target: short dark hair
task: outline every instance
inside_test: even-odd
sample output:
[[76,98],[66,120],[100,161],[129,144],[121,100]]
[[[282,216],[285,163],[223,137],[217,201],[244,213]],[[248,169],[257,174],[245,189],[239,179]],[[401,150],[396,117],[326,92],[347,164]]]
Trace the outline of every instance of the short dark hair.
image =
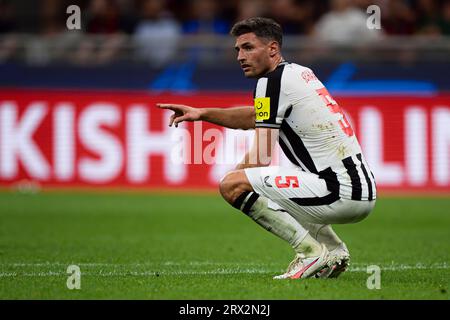
[[258,37],[276,41],[281,48],[282,44],[282,29],[280,25],[272,19],[268,18],[260,17],[253,17],[238,22],[233,26],[230,32],[231,35],[237,37],[243,34],[250,33],[252,32]]

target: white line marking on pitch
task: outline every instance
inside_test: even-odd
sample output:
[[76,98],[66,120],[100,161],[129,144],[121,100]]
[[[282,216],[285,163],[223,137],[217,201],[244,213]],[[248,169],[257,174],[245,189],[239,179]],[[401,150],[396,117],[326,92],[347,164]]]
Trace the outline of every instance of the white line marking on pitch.
[[[88,272],[82,272],[83,275],[106,277],[129,276],[140,276],[191,275],[210,275],[249,274],[270,274],[280,272],[283,270],[266,269],[262,268],[232,269],[227,269],[221,268],[216,270],[204,271],[163,271],[159,272],[155,271],[110,271]],[[414,265],[398,264],[391,263],[390,265],[385,265],[379,264],[382,271],[422,270],[450,269],[447,263],[437,263],[429,265],[418,263]],[[47,271],[43,272],[4,272],[0,273],[0,278],[11,277],[37,277],[60,276],[66,276],[66,272],[56,271]],[[367,264],[357,263],[358,267],[353,266],[349,268],[348,272],[366,272],[368,266],[375,263]],[[46,266],[67,265],[65,264],[59,263],[57,264],[44,264]],[[24,265],[29,266],[37,266],[34,264],[18,264],[20,266]],[[132,267],[138,264],[129,264],[124,266]],[[108,266],[118,266],[113,264],[108,264]],[[41,266],[41,263],[36,265]],[[16,264],[9,264],[12,265],[18,265]]]
[[26,262],[10,263],[0,263],[0,267],[2,266],[13,267],[38,267],[67,266],[71,264],[75,264],[79,266],[92,267],[119,267],[126,266],[124,267],[135,266],[133,267],[148,266],[209,266],[207,265],[214,266],[233,265],[240,266],[259,266],[278,265],[278,263],[271,263],[239,262],[223,262],[201,261],[181,262],[167,261],[162,262],[155,262],[133,263],[83,263],[69,262],[65,263],[59,262],[44,262],[30,263]]
[[[155,267],[168,266],[220,266],[228,265],[235,266],[254,266],[258,267],[271,266],[277,266],[281,263],[247,262],[225,262],[203,261],[195,261],[177,262],[171,261],[136,263],[127,263],[123,264],[119,263],[101,263],[97,262],[93,263],[84,263],[82,262],[78,263],[73,261],[69,262],[51,262],[41,262],[31,263],[27,262],[5,263],[0,263],[0,267],[43,267],[66,266],[73,264],[80,266],[89,267],[146,267],[151,266]],[[445,269],[449,268],[446,262],[442,262],[430,264],[426,264],[419,262],[413,265],[405,264],[400,264],[393,262],[388,263],[372,262],[366,262],[364,263],[351,263],[351,267],[364,267],[370,265],[376,265],[383,266],[383,269],[396,268],[402,268],[398,270],[411,269]]]

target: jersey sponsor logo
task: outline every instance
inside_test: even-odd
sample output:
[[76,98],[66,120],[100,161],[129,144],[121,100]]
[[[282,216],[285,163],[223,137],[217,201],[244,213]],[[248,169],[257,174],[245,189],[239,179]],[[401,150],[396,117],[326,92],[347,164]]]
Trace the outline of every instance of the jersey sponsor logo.
[[254,104],[256,116],[256,120],[266,120],[270,118],[270,97],[263,97],[261,98],[255,98],[254,100]]

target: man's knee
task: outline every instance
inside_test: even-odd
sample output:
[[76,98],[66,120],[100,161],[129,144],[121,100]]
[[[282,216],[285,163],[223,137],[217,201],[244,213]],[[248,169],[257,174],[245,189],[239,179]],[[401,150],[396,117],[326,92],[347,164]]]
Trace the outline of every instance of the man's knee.
[[233,204],[236,199],[244,192],[253,190],[245,174],[244,170],[236,170],[227,173],[221,180],[219,185],[219,189],[222,196],[225,200],[231,204]]

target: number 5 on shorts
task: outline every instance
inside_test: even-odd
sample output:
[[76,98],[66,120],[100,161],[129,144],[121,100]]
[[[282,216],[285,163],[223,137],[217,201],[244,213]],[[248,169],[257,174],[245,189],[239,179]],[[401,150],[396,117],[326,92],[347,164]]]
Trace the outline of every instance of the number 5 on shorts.
[[298,177],[296,176],[287,176],[285,177],[286,181],[284,182],[282,182],[283,177],[282,176],[278,176],[276,177],[275,178],[275,183],[278,188],[289,188],[287,187],[298,188],[299,186]]

